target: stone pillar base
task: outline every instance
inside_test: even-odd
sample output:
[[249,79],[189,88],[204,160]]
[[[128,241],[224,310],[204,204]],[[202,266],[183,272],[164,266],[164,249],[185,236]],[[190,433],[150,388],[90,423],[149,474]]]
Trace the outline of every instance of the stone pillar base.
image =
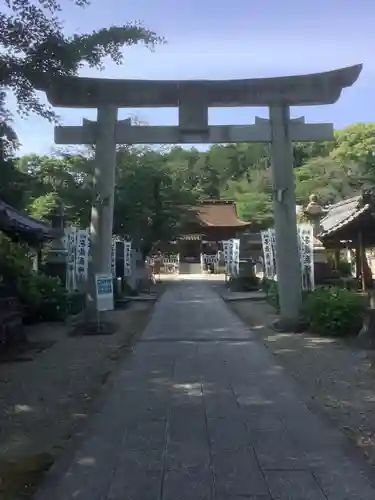
[[274,321],[272,325],[272,329],[278,332],[283,333],[303,333],[307,328],[307,323],[300,319],[295,321],[296,320],[289,320],[281,319],[281,318],[275,321]]
[[370,308],[366,312],[364,317],[362,329],[360,331],[357,338],[357,342],[358,346],[364,349],[375,349],[375,309]]

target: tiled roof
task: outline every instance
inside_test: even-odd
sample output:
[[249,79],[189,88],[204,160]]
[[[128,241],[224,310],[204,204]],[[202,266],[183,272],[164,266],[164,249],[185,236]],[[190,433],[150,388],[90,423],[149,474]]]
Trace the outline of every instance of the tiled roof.
[[319,235],[319,237],[325,237],[342,228],[369,210],[371,210],[370,204],[364,202],[362,196],[355,196],[332,205],[327,209],[327,213],[320,223],[322,230]]
[[49,226],[31,217],[0,200],[0,229],[17,232],[28,233],[38,233],[42,237],[48,238],[54,234],[54,230]]
[[251,223],[243,221],[238,218],[235,202],[231,201],[211,201],[204,201],[201,206],[195,208],[198,219],[201,225],[207,227],[242,227],[249,226]]

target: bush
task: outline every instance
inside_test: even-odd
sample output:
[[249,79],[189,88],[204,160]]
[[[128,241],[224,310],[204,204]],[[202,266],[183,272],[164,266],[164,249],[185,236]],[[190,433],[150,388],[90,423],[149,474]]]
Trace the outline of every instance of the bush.
[[338,265],[337,269],[342,276],[350,276],[352,273],[352,265],[350,262],[340,261],[338,264]]
[[65,318],[67,309],[67,302],[66,291],[59,278],[50,277],[40,272],[36,272],[32,270],[32,264],[30,248],[25,244],[13,242],[4,234],[0,232],[0,272],[1,284],[4,289],[3,293],[10,295],[15,294],[24,308],[26,322],[32,322],[44,320],[49,321],[63,320]]
[[18,287],[18,295],[21,302],[25,307],[28,321],[61,321],[66,317],[67,307],[67,301],[66,292],[59,279],[55,277],[50,277],[42,273],[38,273],[34,272],[24,276],[19,280]]
[[[267,300],[273,307],[279,311],[280,307],[278,284],[276,281],[270,280],[265,280],[262,287],[267,295]],[[311,292],[302,290],[302,303],[305,303],[308,296]]]
[[279,310],[280,306],[279,298],[278,283],[275,281],[270,281],[267,285],[267,291],[266,291],[269,303],[278,310]]
[[86,303],[86,297],[85,293],[76,291],[77,292],[70,292],[70,293],[66,295],[66,314],[69,315],[75,315],[80,313],[85,309]]
[[229,286],[232,291],[254,291],[259,289],[260,284],[260,280],[255,276],[239,276],[235,277],[231,277],[229,281]]
[[270,284],[272,281],[266,278],[262,278],[261,283],[260,281],[260,286],[262,290],[266,293],[267,293],[270,286]]
[[352,291],[336,287],[324,287],[311,292],[306,298],[303,309],[304,315],[309,325],[309,329],[315,333],[330,336],[343,336],[358,333],[362,326],[363,317],[367,306],[367,302],[365,298]]
[[40,308],[40,319],[47,321],[61,321],[65,319],[67,310],[67,294],[65,288],[62,284],[60,279],[56,277],[50,277],[41,273],[37,273],[37,285],[42,295],[42,300]]

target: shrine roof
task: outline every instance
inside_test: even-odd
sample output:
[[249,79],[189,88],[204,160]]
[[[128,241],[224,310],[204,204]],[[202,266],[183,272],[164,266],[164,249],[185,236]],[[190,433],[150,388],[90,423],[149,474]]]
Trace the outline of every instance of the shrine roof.
[[44,223],[35,219],[0,200],[0,229],[10,235],[17,234],[26,239],[31,236],[38,239],[47,239],[53,237],[54,231],[51,227]]
[[341,201],[328,207],[326,215],[320,220],[321,231],[318,238],[323,238],[331,236],[334,233],[344,228],[364,215],[372,212],[372,204],[369,195],[358,195]]
[[201,226],[206,227],[248,227],[250,223],[239,219],[237,213],[235,201],[211,200],[209,201],[205,201],[199,206],[194,208],[196,215]]

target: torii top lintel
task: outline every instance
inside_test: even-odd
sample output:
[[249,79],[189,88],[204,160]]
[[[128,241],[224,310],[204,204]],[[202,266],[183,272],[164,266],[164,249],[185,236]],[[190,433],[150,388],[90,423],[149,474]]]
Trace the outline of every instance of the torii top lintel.
[[352,86],[361,74],[362,64],[326,72],[304,75],[282,77],[232,80],[141,80],[111,79],[76,77],[57,77],[48,84],[39,85],[38,90],[46,91],[49,102],[55,107],[88,108],[96,108],[101,105],[111,104],[121,108],[146,107],[178,107],[181,103],[195,99],[208,107],[266,106],[280,104],[292,106],[299,105],[310,105],[331,104],[337,101],[343,88]]

